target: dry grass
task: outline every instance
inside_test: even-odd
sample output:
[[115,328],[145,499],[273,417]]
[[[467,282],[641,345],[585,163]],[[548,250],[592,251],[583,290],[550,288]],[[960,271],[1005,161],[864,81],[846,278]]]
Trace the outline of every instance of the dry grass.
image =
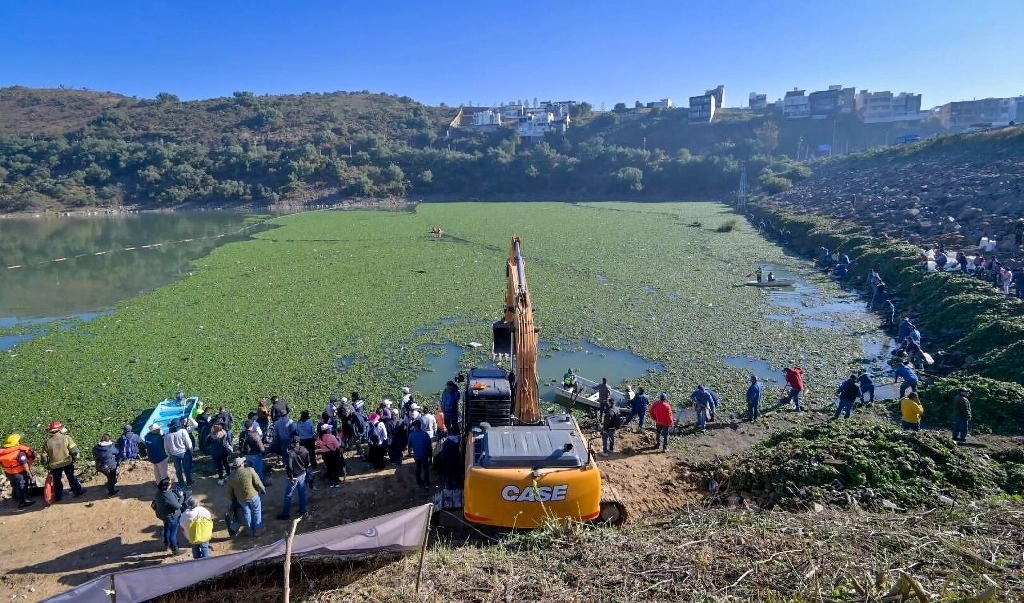
[[[361,564],[303,562],[295,571],[292,583],[298,585],[297,599],[321,603],[348,601],[609,601],[916,601],[919,588],[928,601],[1024,601],[1024,507],[1019,500],[1004,499],[969,507],[918,514],[874,514],[842,512],[828,509],[818,513],[753,513],[694,505],[670,519],[616,530],[579,527],[542,529],[507,537],[496,546],[455,546],[436,541],[427,553],[422,586],[417,594],[414,587],[418,559],[414,556],[390,563],[383,559]],[[280,598],[280,569],[262,572],[257,580],[245,574],[163,598],[166,602],[221,601],[271,601]]]

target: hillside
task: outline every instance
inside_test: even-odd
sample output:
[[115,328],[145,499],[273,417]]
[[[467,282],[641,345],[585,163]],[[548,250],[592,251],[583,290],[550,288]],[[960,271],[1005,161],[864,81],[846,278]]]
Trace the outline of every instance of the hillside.
[[1013,240],[1014,223],[1024,216],[1024,126],[989,132],[933,138],[914,145],[890,148],[812,164],[814,175],[792,188],[766,200],[769,205],[795,213],[812,213],[872,227],[877,235],[883,233],[918,244],[933,244],[942,241],[955,246],[975,246],[982,237],[998,238],[998,252],[1020,256]]

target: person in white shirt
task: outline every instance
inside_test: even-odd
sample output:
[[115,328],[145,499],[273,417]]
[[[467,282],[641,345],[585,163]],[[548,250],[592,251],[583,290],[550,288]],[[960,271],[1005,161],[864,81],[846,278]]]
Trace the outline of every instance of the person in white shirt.
[[209,557],[211,554],[209,538],[204,542],[192,542],[189,539],[190,531],[190,527],[193,521],[200,519],[209,520],[212,525],[213,520],[213,516],[211,512],[203,506],[199,505],[195,498],[189,497],[185,502],[185,508],[182,512],[179,519],[179,526],[185,536],[190,542],[194,559]]
[[422,407],[422,413],[419,418],[422,430],[428,434],[432,441],[436,441],[437,431],[437,423],[436,418],[427,405]]

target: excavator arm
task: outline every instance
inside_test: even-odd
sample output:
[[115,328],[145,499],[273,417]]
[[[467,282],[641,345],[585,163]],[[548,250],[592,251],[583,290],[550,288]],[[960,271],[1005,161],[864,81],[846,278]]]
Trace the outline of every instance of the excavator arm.
[[537,370],[538,330],[534,322],[534,310],[526,281],[525,266],[521,251],[521,242],[519,236],[512,236],[508,260],[506,267],[507,285],[503,320],[494,323],[492,353],[510,356],[512,368],[515,374],[513,386],[513,413],[520,423],[531,424],[541,421]]

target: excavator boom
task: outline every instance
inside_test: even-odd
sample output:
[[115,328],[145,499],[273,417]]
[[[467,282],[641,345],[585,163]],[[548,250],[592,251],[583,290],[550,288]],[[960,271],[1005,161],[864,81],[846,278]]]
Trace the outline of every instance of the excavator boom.
[[534,310],[526,281],[525,264],[522,256],[520,237],[512,236],[506,268],[507,282],[503,320],[496,322],[493,326],[494,334],[492,352],[497,355],[509,355],[515,376],[513,387],[513,413],[520,423],[533,424],[541,420],[536,366],[539,329],[535,326],[533,314]]

